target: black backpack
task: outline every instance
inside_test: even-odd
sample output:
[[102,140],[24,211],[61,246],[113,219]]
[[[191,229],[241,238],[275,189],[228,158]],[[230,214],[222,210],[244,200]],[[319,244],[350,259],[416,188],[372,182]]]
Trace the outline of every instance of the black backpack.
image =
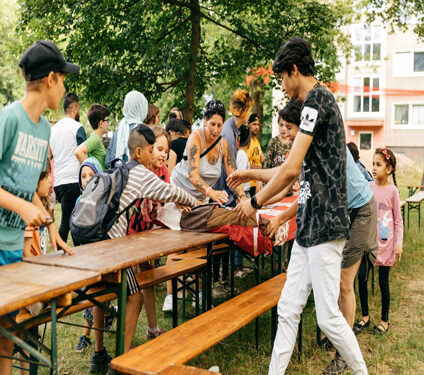
[[[130,170],[140,164],[135,160],[125,163],[118,159],[112,162],[112,167],[107,171],[98,173],[90,179],[78,203],[73,209],[70,220],[70,228],[72,237],[75,243],[82,244],[92,243],[106,239],[107,234],[114,224],[118,221],[120,216],[131,208],[138,200],[134,200],[130,205],[118,213],[120,198],[127,184]],[[116,166],[119,160],[120,165]]]

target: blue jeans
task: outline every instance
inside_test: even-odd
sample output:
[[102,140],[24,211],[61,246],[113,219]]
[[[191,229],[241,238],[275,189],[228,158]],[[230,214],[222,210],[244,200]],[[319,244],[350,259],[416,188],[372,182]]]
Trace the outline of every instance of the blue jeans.
[[[6,250],[1,250],[0,248],[0,266],[2,266],[15,263],[17,262],[21,262],[23,258],[23,250],[14,250],[10,251]],[[11,317],[15,317],[18,314],[19,310],[16,310],[6,314]]]

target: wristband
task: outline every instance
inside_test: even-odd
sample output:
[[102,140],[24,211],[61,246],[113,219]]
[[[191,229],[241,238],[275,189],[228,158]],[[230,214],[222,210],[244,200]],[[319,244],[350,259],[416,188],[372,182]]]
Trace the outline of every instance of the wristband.
[[257,210],[262,208],[262,205],[258,205],[255,194],[254,196],[251,197],[251,204],[254,209],[258,209]]
[[205,194],[207,197],[208,195],[208,191],[212,188],[210,186],[206,189]]

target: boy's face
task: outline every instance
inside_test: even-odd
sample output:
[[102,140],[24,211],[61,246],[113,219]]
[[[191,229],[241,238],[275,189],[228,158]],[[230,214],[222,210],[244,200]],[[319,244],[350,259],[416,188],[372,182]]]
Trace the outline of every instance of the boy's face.
[[247,125],[249,126],[252,136],[257,137],[259,133],[260,128],[260,124],[259,120],[256,120],[252,122]]
[[93,175],[95,175],[95,173],[93,169],[87,165],[86,165],[82,167],[81,172],[81,186],[84,191],[86,187],[88,182]]
[[294,68],[290,75],[290,77],[286,71],[285,71],[281,73],[280,77],[282,81],[281,86],[281,90],[287,94],[290,98],[291,99],[297,99],[299,94],[299,86],[298,77],[299,73],[297,69],[296,65],[294,65]]
[[110,120],[109,117],[104,118],[106,119],[100,121],[99,125],[100,131],[101,129],[102,134],[106,134],[108,133]]
[[286,130],[286,133],[290,140],[291,141],[293,142],[298,132],[299,127],[296,125],[292,123],[287,122],[281,119],[281,121]]
[[54,72],[50,72],[46,79],[46,84],[48,100],[48,108],[55,110],[58,108],[63,96],[65,92],[64,79],[65,81],[66,74],[60,73],[56,73],[56,79]]
[[135,149],[133,157],[136,160],[141,164],[142,164],[147,168],[148,168],[150,163],[151,163],[153,156],[154,145],[148,145],[144,148],[138,147]]

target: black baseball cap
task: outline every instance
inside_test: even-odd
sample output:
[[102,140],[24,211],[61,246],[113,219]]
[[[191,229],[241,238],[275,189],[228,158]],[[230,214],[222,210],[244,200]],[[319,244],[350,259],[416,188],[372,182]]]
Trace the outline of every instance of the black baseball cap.
[[80,67],[77,65],[66,61],[57,46],[51,41],[40,40],[27,49],[22,56],[18,65],[25,70],[25,75],[27,80],[32,81],[40,79],[48,75],[51,71],[56,72],[70,73],[79,74]]

